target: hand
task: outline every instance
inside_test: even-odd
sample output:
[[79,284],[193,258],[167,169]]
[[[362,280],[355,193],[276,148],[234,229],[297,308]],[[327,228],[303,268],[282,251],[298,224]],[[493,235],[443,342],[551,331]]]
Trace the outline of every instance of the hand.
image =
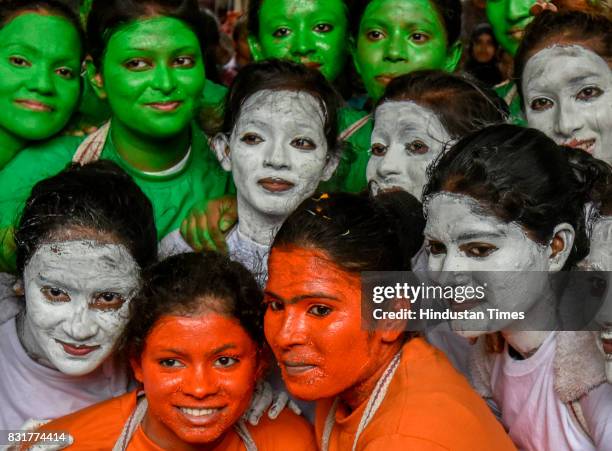
[[189,213],[181,225],[180,231],[182,236],[187,242],[196,252],[200,252],[204,250],[215,250],[221,252],[227,252],[227,247],[225,241],[225,237],[227,233],[234,225],[237,221],[236,197],[232,196],[225,196],[220,198],[208,201],[204,208],[205,211],[198,206],[194,207]]
[[558,12],[557,7],[551,1],[547,0],[536,0],[536,2],[530,9],[530,15],[536,16],[546,10],[554,12]]
[[243,416],[249,424],[256,426],[267,409],[268,417],[273,420],[277,418],[281,411],[286,407],[298,415],[301,415],[301,410],[294,402],[289,399],[289,395],[285,391],[274,392],[269,383],[265,381],[259,381],[256,387],[249,407]]

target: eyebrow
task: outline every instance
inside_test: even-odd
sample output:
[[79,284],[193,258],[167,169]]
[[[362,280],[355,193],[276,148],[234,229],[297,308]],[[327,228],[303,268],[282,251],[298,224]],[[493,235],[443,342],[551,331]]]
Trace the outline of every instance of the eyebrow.
[[277,294],[267,290],[265,290],[264,293],[266,295],[285,302],[291,304],[293,304],[303,300],[312,299],[325,299],[339,302],[343,302],[339,298],[326,293],[310,293],[297,296],[290,299],[286,300],[281,296]]
[[463,241],[476,239],[489,238],[495,238],[504,237],[507,235],[502,232],[471,232],[469,233],[462,234],[456,239],[459,241]]
[[213,350],[211,354],[218,354],[223,352],[229,349],[232,349],[237,348],[236,344],[232,343],[228,343]]

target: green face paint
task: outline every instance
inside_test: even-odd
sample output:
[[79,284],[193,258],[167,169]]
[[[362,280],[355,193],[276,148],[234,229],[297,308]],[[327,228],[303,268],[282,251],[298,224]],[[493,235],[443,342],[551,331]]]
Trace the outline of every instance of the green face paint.
[[501,46],[513,56],[515,55],[523,35],[525,28],[533,18],[530,14],[530,8],[536,3],[535,0],[486,0],[486,13],[489,21],[492,25],[495,37]]
[[460,57],[460,45],[448,46],[445,27],[434,6],[427,0],[373,0],[368,5],[361,20],[354,58],[355,65],[363,81],[369,96],[375,101],[381,97],[387,84],[397,76],[424,69],[440,69],[453,71]]
[[156,17],[134,22],[121,28],[111,36],[102,60],[102,76],[103,90],[107,96],[113,115],[113,128],[127,135],[121,141],[129,141],[135,137],[142,139],[169,139],[188,133],[190,124],[194,117],[205,81],[205,74],[200,44],[194,32],[180,20],[168,17]]
[[285,59],[304,64],[317,69],[330,81],[335,80],[343,70],[348,53],[347,43],[348,39],[348,29],[347,10],[343,0],[264,0],[259,14],[260,30],[256,43],[250,36],[252,52],[256,60],[271,58]]
[[26,13],[16,17],[0,29],[0,121],[0,152],[5,152],[8,147],[20,141],[23,147],[27,141],[47,139],[57,133],[66,125],[78,103],[80,91],[80,61],[81,45],[78,33],[70,22],[61,17],[34,13]]

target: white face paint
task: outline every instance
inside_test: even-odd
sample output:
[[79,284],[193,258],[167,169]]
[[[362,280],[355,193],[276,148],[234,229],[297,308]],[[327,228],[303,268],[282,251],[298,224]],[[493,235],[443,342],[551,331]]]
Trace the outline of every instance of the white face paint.
[[602,281],[607,285],[604,302],[597,314],[595,320],[600,329],[596,334],[598,348],[604,357],[605,361],[606,374],[609,382],[612,383],[612,216],[600,217],[594,224],[590,241],[590,254],[582,261],[578,265],[580,269],[590,271],[604,271],[598,275],[602,276],[607,275],[607,281]]
[[225,144],[217,137],[213,144],[218,157],[226,170],[231,170],[237,190],[239,228],[244,235],[262,244],[269,244],[272,238],[269,223],[280,224],[304,200],[314,193],[320,182],[330,178],[337,164],[337,159],[328,157],[328,147],[324,131],[325,115],[318,100],[308,93],[283,90],[262,90],[249,97],[241,107],[240,113],[229,140],[229,155]]
[[368,163],[366,174],[373,195],[385,190],[400,189],[408,192],[420,200],[427,180],[426,169],[443,150],[452,139],[437,117],[434,112],[411,101],[387,101],[377,108],[375,114],[375,123],[371,140],[371,156]]
[[129,302],[137,290],[139,281],[139,268],[125,246],[116,244],[101,244],[97,241],[79,240],[43,244],[35,252],[24,269],[24,279],[26,311],[21,340],[29,354],[39,357],[43,363],[56,368],[63,373],[77,376],[92,373],[113,351],[117,340],[127,321]]
[[592,51],[577,45],[564,46],[556,45],[539,51],[528,60],[523,73],[522,85],[527,119],[529,126],[540,130],[553,139],[556,143],[580,148],[607,162],[612,164],[612,72],[606,61]]
[[[511,327],[515,320],[490,318],[487,309],[502,309],[506,311],[525,312],[526,317],[541,308],[540,303],[545,301],[549,286],[547,271],[561,270],[567,257],[560,252],[553,257],[551,247],[536,242],[529,237],[520,225],[513,223],[505,223],[484,209],[475,199],[464,195],[441,192],[427,199],[425,206],[427,217],[425,236],[428,254],[428,265],[433,277],[443,285],[486,286],[485,299],[452,304],[454,310],[484,311],[486,320],[473,321],[452,321],[452,327],[463,336],[476,336],[484,334],[486,329],[490,331],[502,331]],[[569,238],[569,249],[573,241],[573,236]]]

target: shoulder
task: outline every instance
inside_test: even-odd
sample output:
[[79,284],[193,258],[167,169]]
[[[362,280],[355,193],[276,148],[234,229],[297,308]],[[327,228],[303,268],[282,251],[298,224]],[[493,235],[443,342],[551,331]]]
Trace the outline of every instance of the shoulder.
[[136,392],[132,392],[94,405],[52,421],[43,426],[39,431],[59,431],[68,433],[74,438],[73,445],[67,449],[111,449],[119,436],[127,419],[135,408],[136,400]]
[[259,448],[268,451],[309,451],[317,449],[313,428],[304,417],[299,416],[285,408],[275,420],[268,419],[267,414],[263,416],[260,422],[256,427],[248,426],[252,436]]

